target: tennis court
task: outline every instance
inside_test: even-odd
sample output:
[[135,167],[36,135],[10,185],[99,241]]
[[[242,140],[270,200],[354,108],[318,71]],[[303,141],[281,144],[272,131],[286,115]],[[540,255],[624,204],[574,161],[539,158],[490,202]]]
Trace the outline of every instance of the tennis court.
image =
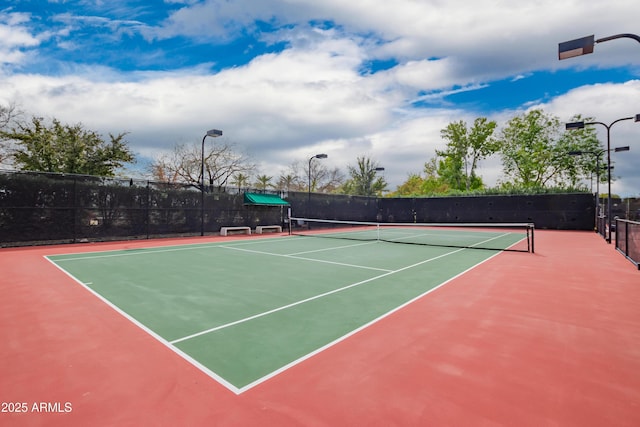
[[[341,228],[326,230],[327,221],[324,229],[318,230],[309,235],[131,250],[56,255],[47,258],[81,285],[234,392],[240,393],[337,342],[431,291],[454,277],[496,255],[496,251],[476,248],[505,249],[521,243],[527,236],[510,228],[495,230],[412,227],[386,227],[387,241],[382,240],[380,227],[367,224],[345,229],[345,223],[337,223]],[[389,243],[389,236],[400,242],[413,244]]]
[[[57,425],[376,426],[492,425],[633,426],[640,424],[640,281],[637,270],[595,233],[535,230],[535,254],[526,235],[483,231],[457,248],[444,241],[436,245],[389,243],[383,239],[406,240],[407,230],[391,230],[395,236],[379,238],[380,231],[351,230],[351,239],[314,237],[337,231],[315,226],[300,230],[305,236],[274,235],[191,238],[5,249],[0,251],[1,396],[7,410],[25,402],[29,411],[0,413],[0,425]],[[479,247],[499,239],[506,251]]]

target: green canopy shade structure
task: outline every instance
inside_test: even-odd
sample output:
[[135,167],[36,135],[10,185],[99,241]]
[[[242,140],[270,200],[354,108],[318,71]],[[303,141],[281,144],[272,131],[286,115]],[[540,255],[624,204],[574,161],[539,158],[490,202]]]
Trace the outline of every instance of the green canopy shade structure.
[[291,204],[277,195],[272,194],[252,193],[244,192],[244,204],[249,205],[275,206],[287,206]]

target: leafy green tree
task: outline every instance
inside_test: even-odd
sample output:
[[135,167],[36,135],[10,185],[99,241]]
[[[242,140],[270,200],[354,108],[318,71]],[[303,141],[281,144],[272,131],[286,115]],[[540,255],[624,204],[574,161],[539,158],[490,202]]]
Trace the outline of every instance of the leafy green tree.
[[232,176],[231,184],[237,187],[238,188],[238,192],[240,192],[242,187],[244,187],[248,186],[249,180],[249,176],[244,174],[240,172],[238,172]]
[[462,171],[463,163],[460,158],[450,157],[444,157],[438,161],[437,174],[437,181],[442,184],[446,185],[447,189],[465,189],[465,179],[461,171]]
[[418,196],[422,194],[422,187],[424,183],[424,179],[417,173],[410,173],[406,181],[398,186],[396,190],[391,195],[392,197],[403,196]]
[[476,170],[480,161],[497,151],[497,145],[492,137],[496,125],[496,121],[489,121],[486,117],[475,118],[474,125],[470,129],[464,121],[450,123],[445,129],[441,130],[441,136],[448,141],[445,151],[436,150],[436,154],[443,159],[439,169],[439,175],[453,188],[461,190],[468,190],[482,187],[482,180],[476,176]]
[[271,181],[273,177],[265,175],[260,175],[256,177],[257,181],[255,185],[256,185],[257,189],[261,190],[265,190],[270,187],[274,187],[273,186],[270,181]]
[[451,188],[449,184],[438,173],[440,165],[448,159],[438,162],[436,157],[434,157],[424,164],[424,177],[417,173],[412,173],[404,183],[397,187],[397,190],[390,195],[392,196],[420,196],[447,193]]
[[300,183],[300,178],[290,173],[280,175],[276,188],[282,191],[293,191],[297,190],[300,191],[303,189],[304,185]]
[[380,195],[386,190],[388,185],[383,176],[378,175],[377,172],[382,169],[378,163],[366,156],[357,157],[357,166],[347,166],[350,177],[343,186],[343,191],[347,194],[369,196]]
[[47,126],[42,118],[33,117],[30,123],[19,124],[8,131],[0,131],[0,137],[14,142],[15,146],[11,154],[15,164],[22,170],[84,174],[100,176],[114,176],[116,170],[124,165],[136,161],[124,138],[126,134],[110,135],[109,141],[105,141],[94,131],[85,130],[81,124],[70,126],[53,119],[51,126]]
[[514,187],[527,188],[543,188],[553,186],[569,186],[576,182],[582,169],[581,163],[572,156],[567,155],[570,151],[577,150],[591,151],[596,150],[599,145],[593,130],[586,129],[581,133],[575,134],[563,130],[558,118],[547,114],[541,110],[535,109],[511,119],[503,130],[498,142],[503,165],[504,174]]
[[443,161],[437,162],[435,157],[425,163],[424,168],[425,177],[421,187],[421,194],[425,195],[440,194],[446,193],[450,191],[451,187],[445,178],[441,177],[439,173]]

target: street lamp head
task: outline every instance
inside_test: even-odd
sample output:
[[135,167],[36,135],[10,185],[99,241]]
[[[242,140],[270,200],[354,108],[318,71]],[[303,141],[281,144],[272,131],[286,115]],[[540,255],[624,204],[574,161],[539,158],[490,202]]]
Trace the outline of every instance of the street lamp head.
[[594,35],[588,36],[560,43],[558,51],[559,55],[559,60],[561,60],[583,55],[593,53],[595,41]]
[[624,146],[622,147],[615,147],[614,150],[616,152],[630,151],[630,147],[628,146]]
[[566,123],[565,125],[565,129],[568,130],[577,129],[581,129],[585,127],[585,122],[583,121],[579,121],[581,122],[576,122]]
[[383,167],[376,167],[375,170],[377,172],[383,171],[386,169]]
[[316,154],[314,157],[314,158],[323,159],[327,158],[328,156],[329,155],[322,153],[324,154]]
[[572,156],[576,156],[584,154],[582,153],[584,152],[580,150],[576,150],[574,151],[570,151],[569,150],[568,155]]
[[222,130],[214,129],[212,129],[207,131],[206,136],[212,137],[216,137],[224,135],[223,134]]

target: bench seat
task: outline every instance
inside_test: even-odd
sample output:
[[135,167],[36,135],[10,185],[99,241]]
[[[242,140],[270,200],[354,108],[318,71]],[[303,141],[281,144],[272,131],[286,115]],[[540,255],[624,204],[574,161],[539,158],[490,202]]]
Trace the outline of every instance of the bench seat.
[[274,232],[281,233],[283,228],[279,225],[267,225],[263,226],[256,226],[255,234],[262,234],[266,230],[273,230]]
[[246,234],[251,235],[251,228],[246,226],[232,226],[230,227],[221,227],[220,231],[220,235],[223,236],[227,236],[229,231],[237,231],[242,232]]

